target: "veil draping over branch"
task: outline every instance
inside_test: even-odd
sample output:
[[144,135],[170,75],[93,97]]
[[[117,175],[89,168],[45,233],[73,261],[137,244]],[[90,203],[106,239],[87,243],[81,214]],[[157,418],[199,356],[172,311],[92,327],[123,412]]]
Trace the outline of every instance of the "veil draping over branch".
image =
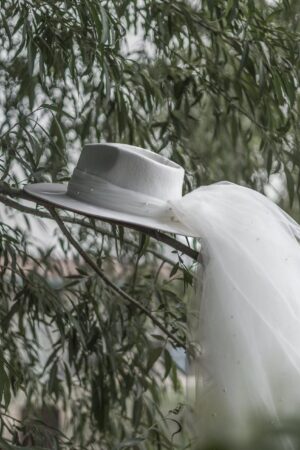
[[[300,247],[297,240],[300,236],[300,226],[269,199],[256,191],[227,182],[201,187],[172,204],[177,217],[187,227],[202,238],[204,258],[202,282],[196,290],[197,328],[193,327],[196,340],[200,345],[200,356],[196,362],[197,380],[195,412],[197,417],[196,427],[202,440],[219,434],[228,437],[242,437],[248,433],[254,421],[263,418],[271,423],[280,425],[282,421],[300,413]],[[280,448],[293,448],[287,443]]]

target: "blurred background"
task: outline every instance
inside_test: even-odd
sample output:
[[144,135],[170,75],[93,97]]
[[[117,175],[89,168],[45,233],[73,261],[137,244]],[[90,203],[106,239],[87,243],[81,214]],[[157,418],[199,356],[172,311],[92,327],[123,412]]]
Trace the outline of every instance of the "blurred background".
[[[193,382],[186,374],[188,338],[187,316],[197,262],[143,234],[123,227],[61,212],[61,217],[82,248],[115,283],[154,314],[166,330],[176,338],[175,343],[143,313],[110,290],[90,269],[64,236],[46,210],[22,198],[22,187],[27,183],[47,181],[67,183],[83,146],[92,142],[123,142],[151,149],[176,161],[185,168],[184,194],[202,185],[226,180],[254,188],[270,197],[299,221],[300,158],[299,141],[299,22],[300,6],[298,1],[232,0],[51,0],[0,0],[0,393],[0,449],[57,449],[178,449],[196,448],[188,423],[190,404],[187,400],[186,385],[192,389]],[[251,448],[278,448],[263,426]],[[199,243],[178,237],[189,247],[200,250]],[[287,425],[297,436],[298,424]],[[211,448],[225,448],[225,444],[213,443]]]

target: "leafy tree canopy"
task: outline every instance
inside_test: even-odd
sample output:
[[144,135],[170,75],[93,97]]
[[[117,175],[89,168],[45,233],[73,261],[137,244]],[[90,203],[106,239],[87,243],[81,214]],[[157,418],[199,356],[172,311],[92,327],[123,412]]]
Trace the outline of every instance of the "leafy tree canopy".
[[[166,390],[181,391],[180,375],[171,352],[172,347],[186,347],[186,291],[192,280],[193,263],[176,250],[169,258],[164,246],[146,234],[60,212],[61,219],[52,211],[25,201],[21,189],[27,182],[68,181],[83,144],[89,142],[123,142],[149,148],[169,157],[186,168],[185,193],[199,185],[226,179],[262,190],[268,181],[279,180],[282,193],[277,199],[297,213],[300,186],[299,119],[299,6],[297,1],[216,0],[188,1],[142,0],[0,0],[0,19],[0,200],[2,204],[0,231],[1,296],[0,311],[0,349],[1,447],[15,450],[25,442],[28,448],[43,448],[46,433],[53,449],[59,442],[60,448],[120,449],[125,448],[160,449],[182,448],[187,438],[179,439],[169,427],[170,422],[180,428],[175,399],[169,412],[164,408],[163,395]],[[56,404],[63,414],[65,435],[34,420],[34,427],[9,419],[15,397],[28,408]],[[45,231],[42,243],[35,236],[36,222],[49,224],[55,214],[57,245],[51,247]],[[110,283],[102,274],[110,274]],[[285,185],[289,202],[285,202]],[[78,245],[74,248],[70,234]]]

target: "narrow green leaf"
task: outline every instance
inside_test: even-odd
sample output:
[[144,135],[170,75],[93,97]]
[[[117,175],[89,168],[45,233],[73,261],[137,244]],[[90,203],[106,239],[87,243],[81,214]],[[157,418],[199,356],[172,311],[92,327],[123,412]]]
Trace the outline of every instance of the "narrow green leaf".
[[139,238],[139,246],[137,252],[140,258],[143,254],[144,254],[147,249],[150,240],[149,236],[144,233],[140,233]]
[[55,361],[52,366],[50,372],[49,380],[48,385],[48,389],[50,394],[53,392],[55,392],[57,384],[57,376],[58,366],[57,361]]
[[53,121],[57,130],[57,134],[59,138],[61,146],[65,146],[65,136],[61,126],[55,115],[53,115]]
[[271,172],[273,159],[273,152],[272,148],[270,148],[268,149],[267,158],[267,163],[266,165],[268,177],[269,177]]
[[176,274],[179,268],[179,263],[177,262],[173,267],[170,273],[170,278]]
[[139,397],[135,399],[133,403],[132,422],[134,429],[135,429],[139,426],[141,419],[142,415],[143,403],[143,398],[141,394]]
[[281,106],[284,102],[284,99],[282,89],[282,82],[280,77],[276,70],[273,70],[272,73],[273,86],[275,91],[276,96],[279,103]]
[[10,402],[11,397],[10,388],[10,381],[5,369],[4,368],[4,362],[3,357],[1,357],[0,362],[0,392],[1,394],[0,401],[4,400],[5,408],[6,410]]
[[100,6],[100,10],[102,22],[101,42],[103,44],[107,42],[109,38],[109,22],[107,14],[105,9],[101,4]]
[[172,367],[173,361],[169,351],[166,349],[165,348],[164,353],[165,369],[164,380],[168,376]]
[[295,189],[294,180],[292,175],[290,171],[286,165],[284,168],[287,184],[287,188],[289,196],[290,206],[292,207],[294,199],[294,195]]
[[148,354],[148,358],[146,370],[148,372],[153,366],[160,356],[164,347],[159,347],[154,347],[149,349]]
[[241,58],[240,65],[238,72],[238,76],[240,74],[247,63],[249,52],[249,43],[247,40],[244,44],[243,51]]
[[35,52],[34,45],[31,38],[28,39],[27,47],[27,51],[28,67],[29,76],[32,77],[34,69],[35,56]]

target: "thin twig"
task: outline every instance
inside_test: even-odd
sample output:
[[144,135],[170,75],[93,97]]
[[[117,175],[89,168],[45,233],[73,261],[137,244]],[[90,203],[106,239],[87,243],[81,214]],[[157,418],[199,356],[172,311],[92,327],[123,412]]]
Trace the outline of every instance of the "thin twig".
[[143,230],[142,228],[136,227],[132,227],[138,231],[142,231],[155,239],[168,245],[188,256],[192,259],[198,262],[201,261],[201,255],[195,250],[190,247],[163,233],[157,230],[147,228]]
[[83,249],[80,245],[74,238],[65,225],[53,206],[47,208],[57,223],[62,232],[68,240],[78,252],[83,259],[97,274],[104,282],[104,283],[120,296],[128,302],[136,307],[145,313],[158,328],[162,331],[179,347],[186,348],[185,343],[180,340],[165,328],[165,326],[145,307],[138,301],[129,295],[124,291],[117,286],[101,271],[94,261],[90,257]]

